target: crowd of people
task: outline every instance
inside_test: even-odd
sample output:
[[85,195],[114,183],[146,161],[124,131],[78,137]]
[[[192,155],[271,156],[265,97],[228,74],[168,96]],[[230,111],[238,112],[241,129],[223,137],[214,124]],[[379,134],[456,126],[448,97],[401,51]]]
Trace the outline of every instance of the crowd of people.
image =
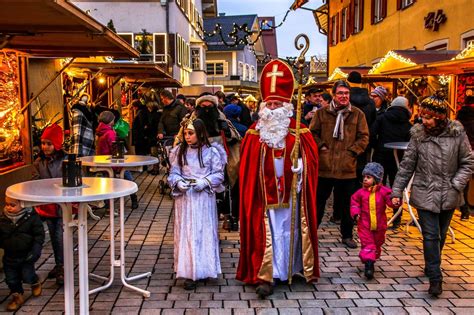
[[[228,228],[240,232],[240,255],[236,278],[242,282],[255,285],[257,294],[262,298],[272,295],[275,284],[292,280],[295,275],[314,283],[320,275],[318,253],[318,229],[325,215],[327,201],[333,194],[333,210],[329,221],[339,224],[342,244],[353,250],[358,247],[353,234],[356,225],[365,277],[370,280],[375,276],[375,262],[380,258],[387,228],[387,207],[392,208],[394,215],[402,204],[403,191],[414,177],[410,202],[417,210],[422,230],[425,273],[429,280],[429,293],[437,298],[442,292],[441,255],[447,231],[455,209],[461,209],[463,219],[469,218],[469,207],[464,201],[474,165],[471,145],[474,141],[473,107],[470,102],[459,113],[459,120],[449,120],[447,102],[437,94],[423,99],[419,105],[420,123],[412,124],[412,112],[407,99],[400,95],[390,101],[387,89],[379,85],[370,91],[363,86],[360,74],[354,71],[347,79],[335,82],[330,94],[321,89],[311,89],[306,92],[300,121],[296,121],[293,99],[294,80],[291,68],[283,61],[273,60],[264,67],[260,82],[261,102],[251,95],[243,99],[236,95],[203,93],[196,99],[173,94],[165,89],[159,93],[159,101],[150,101],[144,104],[139,100],[132,101],[133,116],[131,136],[136,155],[156,154],[157,141],[172,139],[174,143],[169,152],[170,171],[168,181],[174,200],[174,268],[177,278],[183,278],[186,291],[195,289],[200,279],[215,278],[221,273],[218,227],[219,216],[227,212],[232,223]],[[32,284],[33,296],[41,295],[41,284],[33,265],[40,257],[44,239],[43,221],[47,223],[56,265],[47,276],[63,285],[62,224],[60,207],[54,204],[22,209],[18,200],[6,198],[6,206],[0,219],[0,247],[5,250],[4,263],[7,284],[13,294],[7,310],[17,310],[23,302],[23,283]],[[118,111],[105,109],[98,113],[91,109],[88,95],[84,94],[72,108],[71,151],[79,156],[98,154],[111,154],[112,144],[119,136],[113,127],[120,118]],[[61,164],[67,155],[63,150],[63,132],[60,126],[54,124],[45,128],[41,140],[41,152],[35,163],[34,179],[61,177]],[[409,142],[408,147],[398,167],[392,150],[384,146],[391,142]],[[131,195],[132,209],[139,207],[137,195]],[[400,225],[401,216],[393,220],[393,230]],[[158,168],[149,169],[151,174],[158,174]],[[134,181],[129,171],[124,178]]]

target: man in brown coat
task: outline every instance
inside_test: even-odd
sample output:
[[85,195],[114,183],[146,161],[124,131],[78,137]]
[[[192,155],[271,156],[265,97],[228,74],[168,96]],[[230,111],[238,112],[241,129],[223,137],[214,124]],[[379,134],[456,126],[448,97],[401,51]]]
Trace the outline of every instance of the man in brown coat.
[[317,194],[318,226],[321,222],[324,214],[327,199],[334,191],[334,211],[338,211],[341,215],[341,222],[340,227],[342,238],[342,243],[351,248],[358,247],[353,238],[353,223],[350,213],[350,198],[357,188],[356,169],[357,156],[363,153],[369,142],[368,126],[363,112],[350,104],[350,86],[346,81],[336,81],[332,89],[333,99],[329,106],[318,110],[311,121],[310,128],[319,149],[319,176]]

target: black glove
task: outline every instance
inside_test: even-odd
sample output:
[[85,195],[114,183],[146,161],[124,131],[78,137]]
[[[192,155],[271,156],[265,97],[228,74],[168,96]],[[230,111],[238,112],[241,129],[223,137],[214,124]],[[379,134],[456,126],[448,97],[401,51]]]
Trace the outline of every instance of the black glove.
[[360,216],[356,214],[353,218],[354,225],[355,224],[357,224],[359,217]]

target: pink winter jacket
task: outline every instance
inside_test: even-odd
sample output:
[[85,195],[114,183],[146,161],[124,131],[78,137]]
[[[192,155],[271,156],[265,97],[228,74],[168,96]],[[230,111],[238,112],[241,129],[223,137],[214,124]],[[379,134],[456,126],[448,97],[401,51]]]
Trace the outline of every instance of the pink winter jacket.
[[[350,210],[351,216],[359,215],[358,226],[374,231],[377,230],[387,230],[387,224],[386,207],[394,208],[390,197],[391,189],[381,185],[377,185],[370,189],[362,188],[352,195],[351,200],[351,206]],[[371,190],[374,189],[375,205],[371,212],[370,202]]]
[[116,133],[113,129],[112,126],[100,122],[96,130],[96,136],[98,137],[96,147],[96,154],[99,155],[111,155],[112,153],[112,142],[116,140]]

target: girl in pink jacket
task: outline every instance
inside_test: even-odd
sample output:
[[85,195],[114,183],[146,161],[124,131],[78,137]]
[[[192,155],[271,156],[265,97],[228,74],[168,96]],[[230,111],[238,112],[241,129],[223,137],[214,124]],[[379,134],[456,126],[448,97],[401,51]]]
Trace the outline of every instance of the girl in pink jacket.
[[380,258],[381,248],[385,241],[385,235],[387,228],[386,206],[394,208],[390,198],[391,189],[386,187],[381,184],[383,178],[384,168],[378,163],[373,162],[367,164],[362,172],[363,178],[363,187],[351,196],[351,206],[350,210],[352,218],[357,221],[358,233],[361,244],[361,248],[359,256],[365,265],[365,278],[372,279],[374,275],[374,264],[377,259]]

